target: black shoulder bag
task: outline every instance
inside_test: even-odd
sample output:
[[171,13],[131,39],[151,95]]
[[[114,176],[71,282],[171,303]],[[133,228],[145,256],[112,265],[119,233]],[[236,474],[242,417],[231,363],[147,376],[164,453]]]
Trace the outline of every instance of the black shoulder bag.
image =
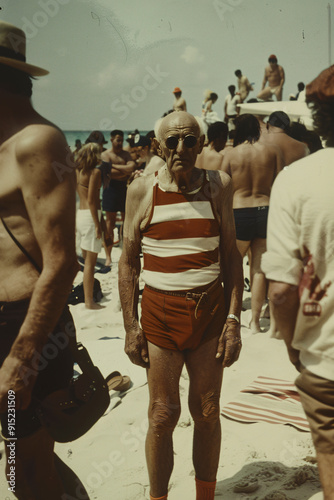
[[[85,347],[80,343],[70,343],[69,344],[74,361],[78,364],[82,372],[79,376],[70,380],[69,387],[55,391],[47,396],[43,401],[39,401],[36,409],[36,413],[41,423],[48,431],[54,440],[58,442],[69,442],[78,438],[84,434],[96,423],[106,410],[110,402],[108,387],[106,382],[100,371],[93,363]],[[2,218],[1,219],[4,227],[11,238],[18,247],[33,265],[40,274],[41,269],[32,257],[11,232]]]

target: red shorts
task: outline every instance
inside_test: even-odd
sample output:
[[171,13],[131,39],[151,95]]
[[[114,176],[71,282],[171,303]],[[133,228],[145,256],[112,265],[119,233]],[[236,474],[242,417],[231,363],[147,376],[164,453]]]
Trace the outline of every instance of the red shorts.
[[146,338],[150,343],[163,348],[182,351],[186,349],[194,350],[202,343],[221,335],[226,319],[224,303],[224,293],[221,283],[217,282],[217,286],[208,285],[208,294],[201,297],[192,298],[190,293],[197,292],[197,288],[182,296],[173,296],[161,291],[153,290],[145,286],[142,297],[141,306],[142,310],[141,325]]

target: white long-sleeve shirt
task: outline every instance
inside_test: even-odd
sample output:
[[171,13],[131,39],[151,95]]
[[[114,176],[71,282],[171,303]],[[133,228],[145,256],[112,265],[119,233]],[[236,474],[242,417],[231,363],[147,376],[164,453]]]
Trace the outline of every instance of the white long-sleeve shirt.
[[275,181],[271,192],[267,238],[267,251],[262,258],[262,269],[268,279],[297,286],[300,294],[300,303],[292,345],[296,349],[300,351],[300,361],[309,370],[317,375],[330,380],[334,380],[334,148],[328,148],[308,156],[294,163],[280,173]]

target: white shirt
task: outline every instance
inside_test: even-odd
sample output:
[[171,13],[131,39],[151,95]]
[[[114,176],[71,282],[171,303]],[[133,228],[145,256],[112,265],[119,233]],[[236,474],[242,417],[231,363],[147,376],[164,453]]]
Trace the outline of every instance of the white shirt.
[[292,164],[280,173],[275,181],[271,192],[267,238],[267,251],[262,258],[262,269],[268,279],[299,286],[300,303],[292,345],[296,349],[300,351],[300,361],[310,371],[319,376],[334,381],[334,171],[334,148],[326,148],[306,157]]

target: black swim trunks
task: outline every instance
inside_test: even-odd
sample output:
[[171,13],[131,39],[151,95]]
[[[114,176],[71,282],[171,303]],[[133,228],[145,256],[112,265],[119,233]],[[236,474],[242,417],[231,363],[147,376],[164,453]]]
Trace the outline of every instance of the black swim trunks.
[[111,179],[109,185],[103,190],[102,205],[103,210],[109,212],[117,212],[119,211],[123,213],[125,212],[125,206],[127,187],[127,181],[123,181],[115,180]]
[[[47,395],[59,389],[67,387],[73,375],[73,358],[69,346],[70,342],[76,342],[76,336],[74,322],[67,306],[66,306],[54,330],[49,336],[47,341],[43,348],[41,353],[37,355],[32,362],[32,370],[21,374],[29,380],[32,372],[38,373],[32,393],[32,400],[28,408],[24,410],[15,410],[15,438],[22,438],[30,435],[37,431],[41,426],[35,411],[36,406],[39,400],[43,400]],[[8,354],[25,318],[29,305],[29,299],[15,302],[0,302],[0,367]],[[0,415],[2,434],[5,438],[9,437],[7,425],[8,421],[8,412]]]
[[269,208],[269,206],[261,206],[257,207],[252,207],[233,209],[236,231],[236,239],[244,241],[251,241],[257,238],[267,238],[267,223]]

